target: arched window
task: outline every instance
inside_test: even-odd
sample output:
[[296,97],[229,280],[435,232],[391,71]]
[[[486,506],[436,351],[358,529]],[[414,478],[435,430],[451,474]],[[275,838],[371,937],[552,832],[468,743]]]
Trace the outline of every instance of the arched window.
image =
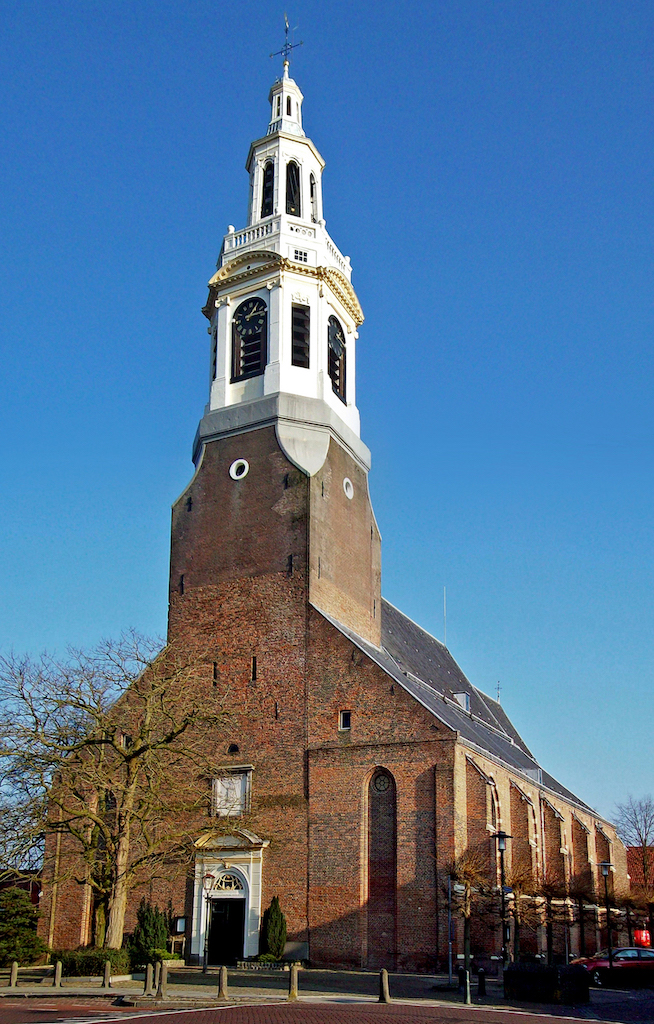
[[276,109],[276,117],[279,118],[281,114],[281,96],[277,96]]
[[298,164],[291,160],[287,165],[286,172],[286,213],[293,216],[301,217],[300,191],[300,170]]
[[267,343],[267,308],[263,299],[256,297],[245,299],[237,308],[234,314],[232,326],[232,369],[231,382],[263,374],[266,363]]
[[318,220],[318,209],[317,186],[315,177],[312,172],[310,175],[310,192],[311,214],[312,222],[316,223]]
[[267,217],[272,215],[273,211],[274,180],[274,165],[273,161],[268,161],[264,167],[262,196],[261,215],[262,218]]
[[396,900],[396,791],[394,779],[388,771],[380,768],[373,773],[368,786],[368,901],[367,906],[368,968],[379,969],[387,963],[394,967]]
[[346,400],[346,351],[344,331],[336,316],[330,316],[328,323],[328,370],[333,390],[344,403]]
[[291,116],[292,112],[292,105],[291,96],[287,97],[287,101],[286,110],[287,116]]

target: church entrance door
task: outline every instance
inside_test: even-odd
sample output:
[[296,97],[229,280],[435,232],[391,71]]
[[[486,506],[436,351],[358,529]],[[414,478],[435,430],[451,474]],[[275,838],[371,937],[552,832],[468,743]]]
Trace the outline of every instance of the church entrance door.
[[245,919],[246,899],[218,898],[211,900],[211,914],[208,941],[208,964],[213,965],[234,965],[238,959],[242,959],[244,951]]

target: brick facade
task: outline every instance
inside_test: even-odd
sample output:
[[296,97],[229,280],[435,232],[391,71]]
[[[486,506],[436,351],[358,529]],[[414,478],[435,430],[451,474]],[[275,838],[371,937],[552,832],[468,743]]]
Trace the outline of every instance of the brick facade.
[[[362,468],[333,439],[322,471],[310,480],[290,463],[278,444],[274,428],[269,426],[206,443],[196,474],[173,508],[169,632],[172,647],[194,653],[196,690],[225,699],[230,716],[221,727],[206,733],[206,745],[225,769],[252,765],[252,807],[235,825],[266,843],[261,856],[260,909],[277,894],[287,918],[289,942],[314,962],[334,966],[430,970],[447,955],[447,940],[443,882],[449,865],[468,847],[479,851],[491,882],[499,882],[494,834],[500,827],[514,836],[507,849],[507,865],[566,880],[575,875],[596,876],[598,860],[612,857],[621,878],[625,873],[623,851],[606,823],[598,829],[592,812],[558,797],[481,751],[465,745],[458,731],[439,718],[369,656],[364,640],[379,648],[381,618],[379,537]],[[56,859],[75,855],[61,840],[48,842],[43,928],[55,946],[75,946],[92,941],[89,890],[71,880],[48,886]],[[125,927],[130,931],[142,895],[187,919],[186,953],[197,960],[201,946],[197,885],[193,865],[173,865],[133,891]],[[497,954],[500,942],[498,916],[491,913],[472,928],[475,951]],[[206,807],[197,820],[198,839],[212,835],[209,788]],[[241,457],[249,462],[248,476],[234,482],[228,466]],[[346,475],[354,484],[354,498],[348,498],[341,484]],[[349,728],[341,728],[343,710],[350,713]],[[224,851],[216,855],[217,864],[228,860]]]

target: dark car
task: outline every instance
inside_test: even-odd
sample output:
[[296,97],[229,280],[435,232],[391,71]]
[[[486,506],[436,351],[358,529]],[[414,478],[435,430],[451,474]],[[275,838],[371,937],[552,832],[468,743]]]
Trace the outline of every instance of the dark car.
[[654,950],[645,948],[626,947],[615,949],[612,954],[612,966],[609,962],[608,950],[604,950],[592,957],[576,958],[572,963],[582,965],[589,973],[592,984],[599,986],[607,985],[622,986],[645,986],[654,985]]

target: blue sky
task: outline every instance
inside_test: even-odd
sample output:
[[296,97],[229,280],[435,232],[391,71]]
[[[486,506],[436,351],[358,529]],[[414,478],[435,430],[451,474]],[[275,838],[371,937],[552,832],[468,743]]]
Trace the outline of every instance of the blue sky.
[[[503,705],[545,767],[605,815],[627,795],[651,792],[654,579],[652,366],[654,233],[652,116],[654,6],[638,0],[459,0],[394,3],[298,1],[288,14],[303,41],[291,69],[305,95],[304,126],[327,162],[324,187],[328,231],[353,263],[353,281],[366,315],[359,342],[358,395],[364,439],[373,451],[371,491],[383,538],[383,588],[387,598],[442,639],[444,585],[447,589],[447,644],[473,683],[494,696],[499,679]],[[208,337],[200,311],[226,226],[245,223],[247,146],[267,128],[267,90],[281,66],[267,56],[283,42],[283,6],[252,0],[238,3],[102,0],[5,0],[0,15],[2,153],[0,157],[0,327],[4,383],[0,417],[2,495],[0,506],[0,647],[33,652],[90,644],[131,626],[152,635],[165,632],[170,505],[189,480],[191,442],[207,396]]]

